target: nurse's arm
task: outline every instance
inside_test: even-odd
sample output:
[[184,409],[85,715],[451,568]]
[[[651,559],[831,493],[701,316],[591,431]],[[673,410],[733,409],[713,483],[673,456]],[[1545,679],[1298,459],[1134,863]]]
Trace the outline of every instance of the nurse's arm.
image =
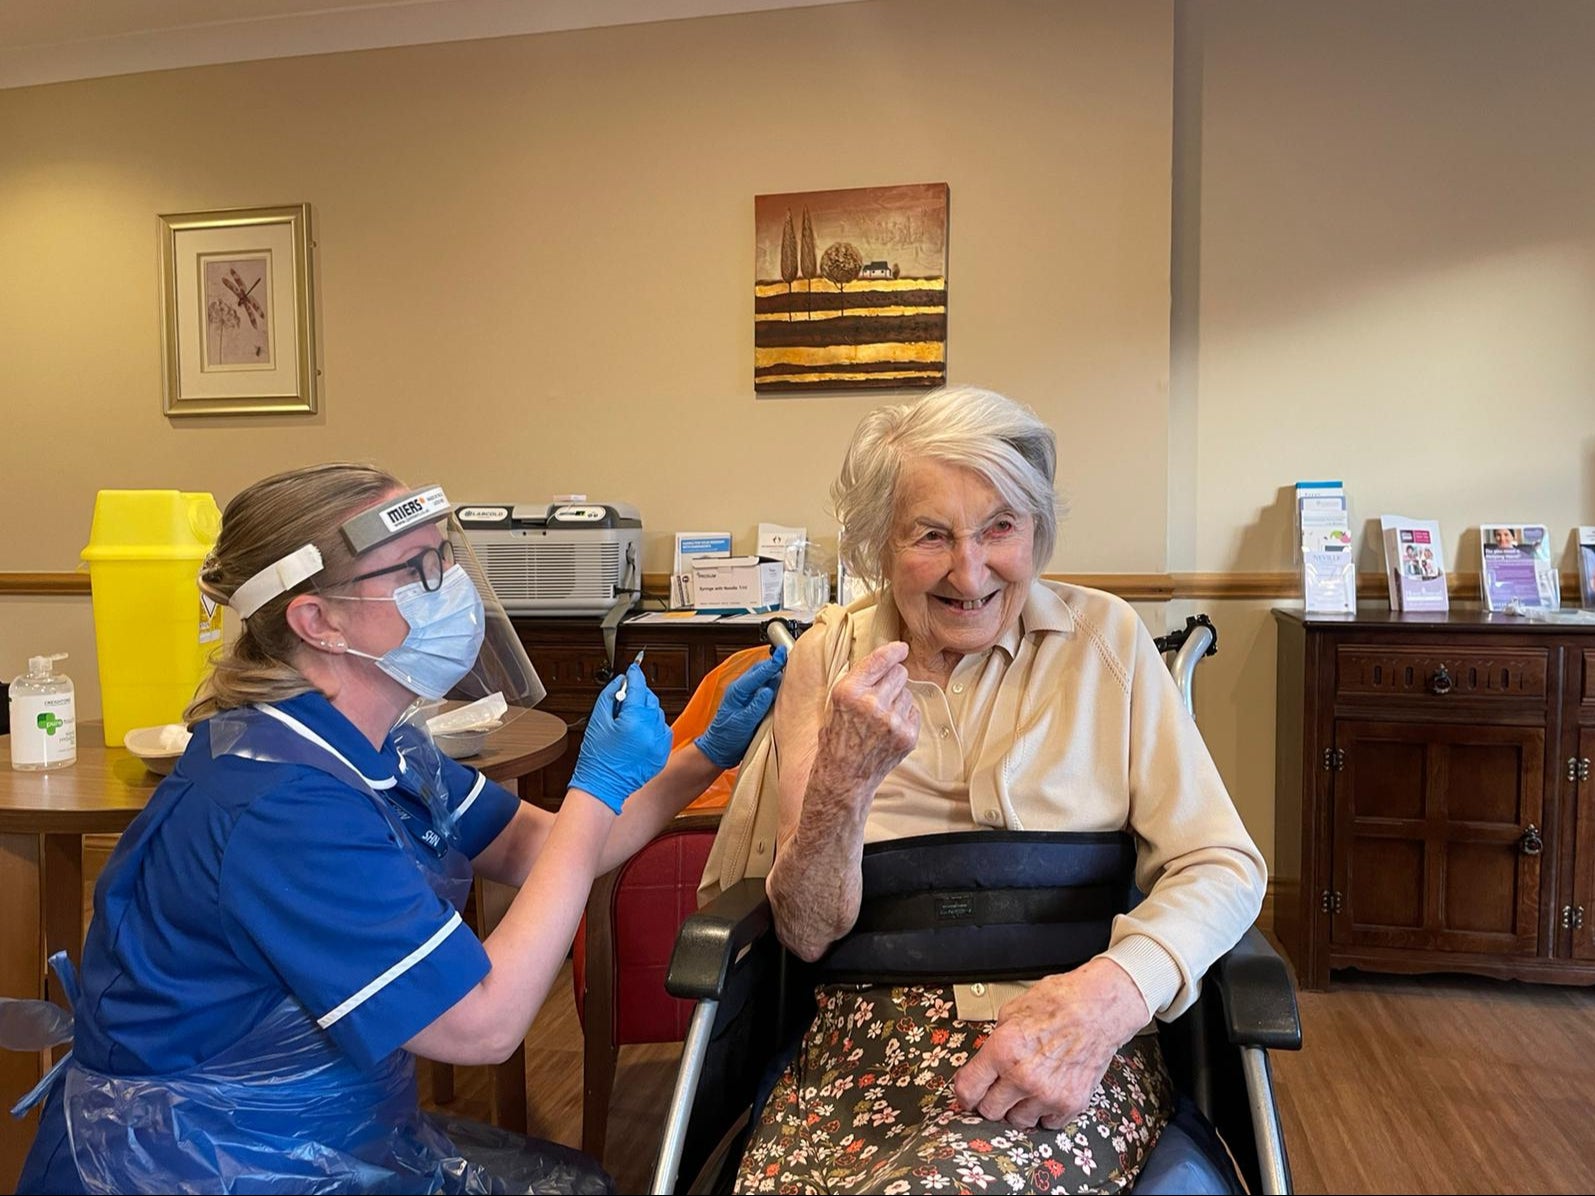
[[[620,865],[661,831],[688,804],[702,793],[723,771],[690,742],[672,753],[663,771],[625,801],[621,816],[612,818],[609,835],[596,872],[600,875]],[[551,813],[523,802],[508,825],[472,862],[477,874],[511,886],[521,886],[544,847],[556,818]]]
[[[476,986],[404,1045],[415,1054],[442,1062],[465,1065],[504,1062],[521,1043],[562,967],[584,908],[606,838],[615,824],[615,815],[594,797],[575,789],[568,792],[558,817],[552,817],[535,858],[505,916],[483,943],[492,969]],[[476,858],[486,858],[498,844],[497,840]],[[522,820],[519,812],[500,840]]]
[[472,858],[472,867],[477,876],[508,885],[518,887],[524,882],[547,841],[557,818],[554,813],[522,800],[508,824],[485,848]]
[[625,801],[621,815],[616,819],[604,849],[598,874],[603,874],[623,863],[661,832],[682,809],[705,791],[723,770],[706,757],[694,743],[689,742],[672,753],[662,771]]

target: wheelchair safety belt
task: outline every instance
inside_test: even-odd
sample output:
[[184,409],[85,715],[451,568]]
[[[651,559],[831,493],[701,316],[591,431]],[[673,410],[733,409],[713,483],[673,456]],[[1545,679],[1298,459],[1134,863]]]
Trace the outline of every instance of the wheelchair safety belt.
[[1123,884],[1104,884],[1063,889],[979,889],[878,897],[862,902],[854,932],[892,932],[930,930],[951,925],[975,925],[1049,924],[1108,920],[1125,908]]
[[855,927],[815,965],[824,982],[895,984],[1029,979],[1070,970],[1100,953],[1109,944],[1113,918],[1131,907],[1135,852],[1132,838],[1124,833],[995,832],[915,837],[866,845],[861,867],[862,897]]

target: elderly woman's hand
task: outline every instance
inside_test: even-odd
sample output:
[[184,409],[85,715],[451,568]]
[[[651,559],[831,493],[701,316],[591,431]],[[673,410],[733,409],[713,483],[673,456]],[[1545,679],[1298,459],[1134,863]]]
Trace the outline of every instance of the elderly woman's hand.
[[1113,961],[1099,957],[1069,973],[1047,977],[1001,1007],[995,1028],[979,1051],[954,1076],[954,1092],[961,1106],[991,1120],[1003,1120],[1022,1128],[1061,1129],[1087,1107],[1115,1052],[1148,1022],[1145,999],[1127,973]]
[[829,708],[818,735],[818,749],[810,779],[811,789],[817,785],[831,791],[849,793],[866,808],[880,782],[912,751],[917,742],[920,718],[907,687],[908,673],[903,665],[909,647],[901,641],[885,644],[858,662],[831,690]]

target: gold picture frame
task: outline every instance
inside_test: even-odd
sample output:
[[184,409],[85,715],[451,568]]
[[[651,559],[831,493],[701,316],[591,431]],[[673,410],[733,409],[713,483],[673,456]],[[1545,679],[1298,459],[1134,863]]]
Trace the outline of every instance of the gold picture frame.
[[315,413],[318,405],[310,206],[301,204],[160,215],[160,245],[164,411],[168,416]]
[[760,395],[891,389],[929,389],[945,384],[947,376],[947,271],[949,184],[941,182],[755,196],[754,391]]

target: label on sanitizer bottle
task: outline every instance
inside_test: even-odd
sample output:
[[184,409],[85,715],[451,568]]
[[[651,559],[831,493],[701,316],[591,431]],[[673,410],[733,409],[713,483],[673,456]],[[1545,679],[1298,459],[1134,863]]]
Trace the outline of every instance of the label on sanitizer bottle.
[[74,763],[76,756],[74,697],[72,693],[43,695],[12,695],[10,701],[10,747],[13,766],[20,768],[49,768]]

